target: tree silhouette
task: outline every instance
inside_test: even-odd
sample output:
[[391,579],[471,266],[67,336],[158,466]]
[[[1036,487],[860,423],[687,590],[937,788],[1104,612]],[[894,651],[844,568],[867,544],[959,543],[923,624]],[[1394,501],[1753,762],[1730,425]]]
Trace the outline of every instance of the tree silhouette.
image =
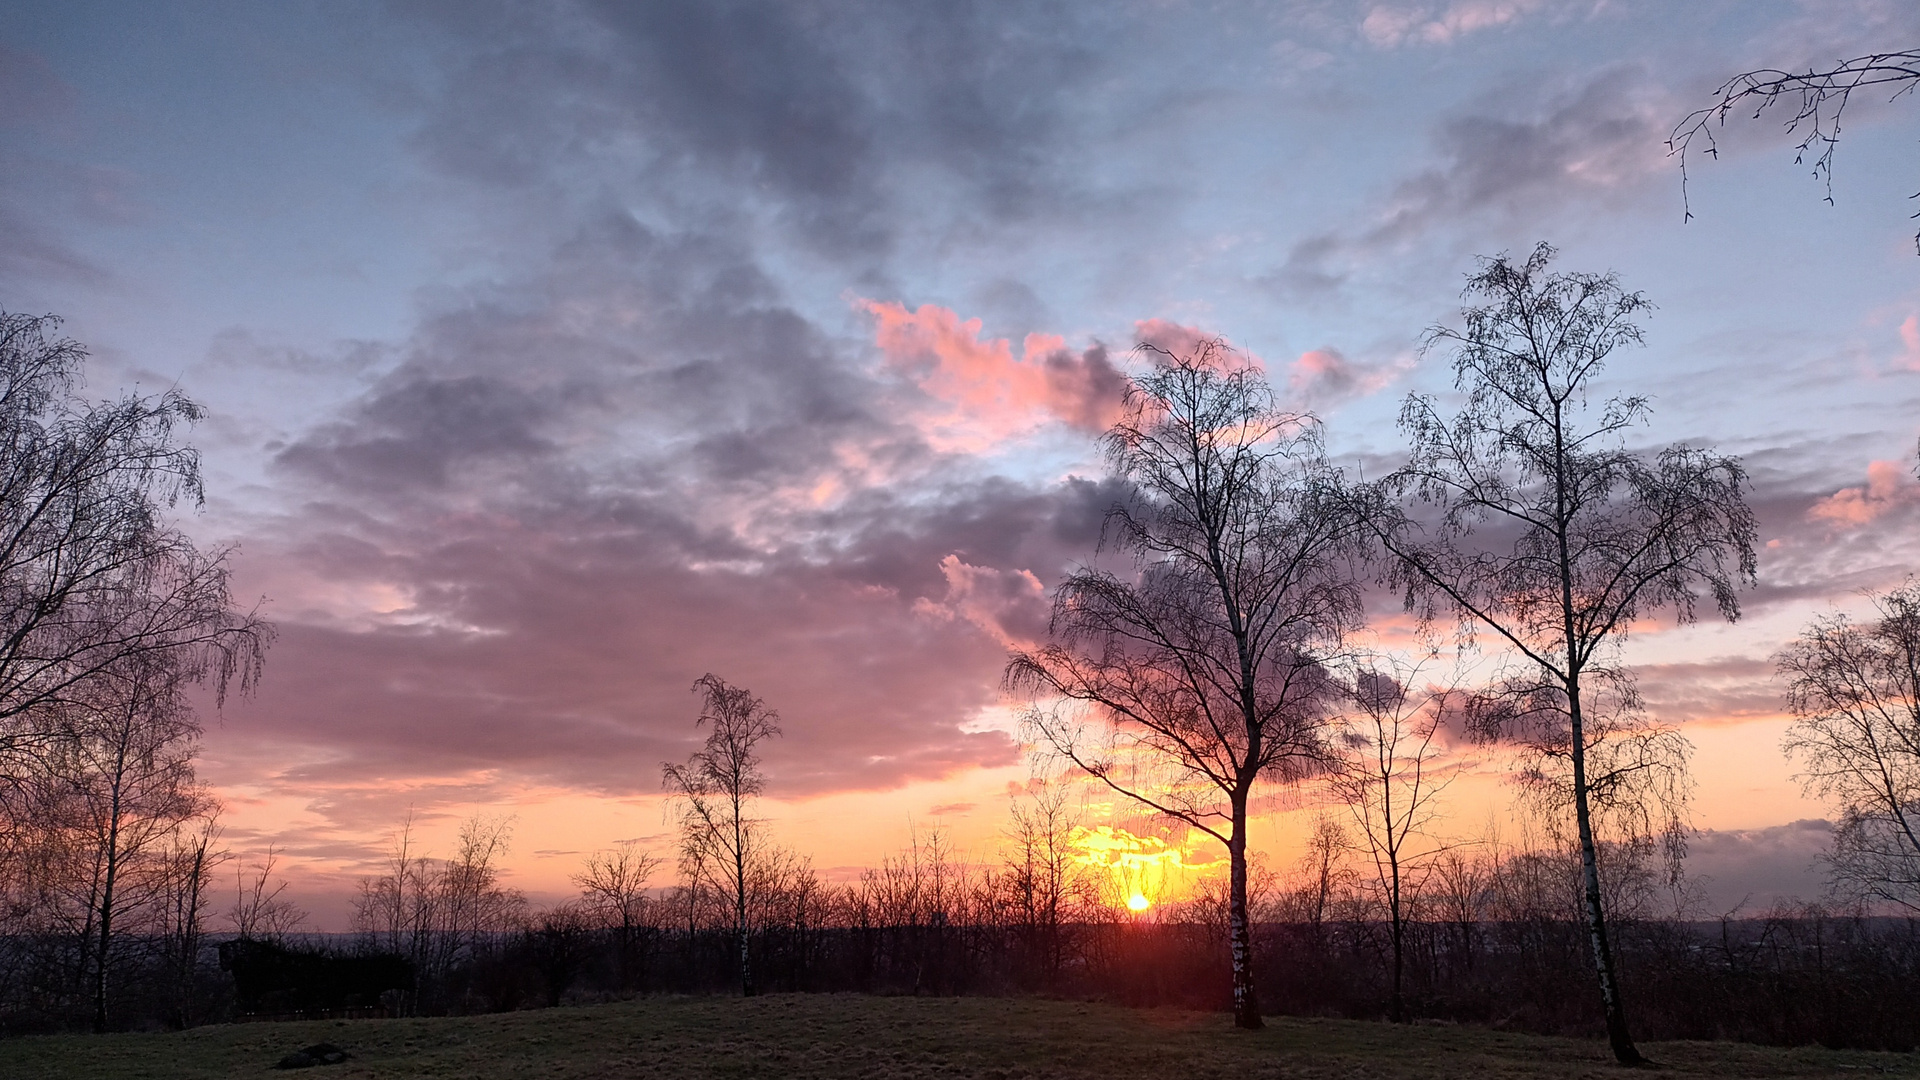
[[1829,863],[1836,885],[1860,898],[1895,904],[1911,913],[1920,913],[1920,583],[1911,582],[1873,598],[1880,618],[1863,626],[1838,613],[1815,621],[1777,659],[1780,672],[1789,678],[1788,706],[1796,718],[1784,746],[1805,765],[1800,779],[1810,792],[1839,801],[1842,810]]
[[255,614],[239,614],[231,608],[226,548],[202,552],[163,515],[182,499],[196,504],[201,496],[197,453],[176,441],[177,428],[200,418],[201,408],[178,392],[89,405],[74,393],[86,352],[71,339],[50,338],[58,319],[0,313],[0,779],[16,778],[61,733],[57,720],[73,708],[99,707],[99,685],[129,685],[116,673],[149,661],[212,683],[219,699],[234,682],[245,691],[259,674],[273,628]]
[[1348,807],[1360,832],[1364,854],[1373,865],[1375,884],[1386,907],[1391,955],[1390,1021],[1407,1021],[1403,992],[1407,926],[1412,902],[1431,859],[1442,847],[1421,839],[1435,815],[1434,802],[1452,779],[1435,765],[1441,747],[1437,744],[1451,695],[1449,690],[1412,685],[1422,672],[1420,666],[1381,660],[1364,661],[1353,679],[1347,708],[1335,723],[1334,764],[1328,775],[1331,788]]
[[743,996],[756,995],[750,955],[749,893],[766,845],[758,821],[751,816],[752,802],[763,790],[765,781],[756,747],[761,741],[780,734],[778,715],[744,688],[734,687],[709,672],[694,684],[694,691],[704,696],[704,709],[695,724],[709,728],[704,745],[683,764],[663,764],[663,783],[681,806],[682,859],[690,888],[706,883],[729,897],[732,902]]
[[[1008,688],[1036,695],[1027,722],[1045,743],[1112,789],[1223,843],[1230,861],[1229,925],[1235,1023],[1248,1029],[1262,1026],[1252,973],[1251,929],[1247,907],[1247,833],[1249,802],[1260,779],[1297,780],[1324,759],[1318,731],[1337,689],[1325,665],[1361,614],[1357,589],[1348,567],[1359,533],[1323,455],[1316,419],[1279,410],[1264,378],[1215,340],[1182,357],[1152,349],[1155,367],[1129,384],[1126,413],[1104,439],[1110,466],[1134,486],[1131,500],[1110,510],[1105,542],[1133,557],[1133,572],[1124,576],[1088,566],[1069,575],[1056,589],[1049,645],[1011,655],[1005,678]],[[1106,737],[1094,739],[1083,722],[1089,716]]]
[[[1594,749],[1621,730],[1636,731],[1630,683],[1616,665],[1618,648],[1635,619],[1664,607],[1691,621],[1702,586],[1729,621],[1738,615],[1736,588],[1754,579],[1756,526],[1744,499],[1745,475],[1737,460],[1692,447],[1671,446],[1648,458],[1624,448],[1624,434],[1649,414],[1644,397],[1611,398],[1590,409],[1588,385],[1614,351],[1643,340],[1635,319],[1649,304],[1609,275],[1549,272],[1554,250],[1543,242],[1522,262],[1495,256],[1468,278],[1464,327],[1431,329],[1427,346],[1453,345],[1455,384],[1467,401],[1450,419],[1429,396],[1409,395],[1399,420],[1414,442],[1408,465],[1367,490],[1374,501],[1368,516],[1390,558],[1390,579],[1425,619],[1450,611],[1466,630],[1489,630],[1520,659],[1518,670],[1484,696],[1479,728],[1485,736],[1518,737],[1536,750],[1538,765],[1564,764],[1565,802],[1573,812],[1580,855],[1584,913],[1613,1052],[1624,1065],[1642,1061],[1629,1033],[1603,907],[1594,826],[1597,800],[1633,790],[1630,781],[1672,764],[1671,755],[1609,757],[1599,772]],[[1405,511],[1408,502],[1438,518],[1425,527]]]
[[598,915],[602,923],[617,929],[617,961],[621,989],[628,989],[633,983],[633,956],[636,936],[648,922],[652,901],[647,892],[647,882],[660,864],[660,860],[639,848],[636,841],[621,841],[614,850],[589,857],[586,869],[571,878],[589,909]]

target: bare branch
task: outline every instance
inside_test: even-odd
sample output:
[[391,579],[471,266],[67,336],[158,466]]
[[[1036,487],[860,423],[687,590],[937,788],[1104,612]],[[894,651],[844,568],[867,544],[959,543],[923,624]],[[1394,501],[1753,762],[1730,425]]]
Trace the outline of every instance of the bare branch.
[[[1792,111],[1782,122],[1787,134],[1801,136],[1795,147],[1795,164],[1805,164],[1808,153],[1813,153],[1813,175],[1823,182],[1826,202],[1833,204],[1832,163],[1841,136],[1844,114],[1854,91],[1878,87],[1892,87],[1889,100],[1911,93],[1920,82],[1920,51],[1900,51],[1865,55],[1844,60],[1829,68],[1792,72],[1776,69],[1757,69],[1736,75],[1716,89],[1717,102],[1691,113],[1676,125],[1667,141],[1669,155],[1679,157],[1685,220],[1693,218],[1688,199],[1688,156],[1698,141],[1707,157],[1718,158],[1717,130],[1724,128],[1729,114],[1750,109],[1749,119],[1756,119],[1783,101]],[[1920,233],[1915,234],[1916,253],[1920,255]]]

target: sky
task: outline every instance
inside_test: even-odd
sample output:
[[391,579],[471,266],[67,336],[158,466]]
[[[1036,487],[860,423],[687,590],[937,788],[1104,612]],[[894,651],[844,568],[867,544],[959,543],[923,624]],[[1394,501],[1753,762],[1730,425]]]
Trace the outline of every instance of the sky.
[[[1775,116],[1731,120],[1685,190],[1665,138],[1731,74],[1915,46],[1920,10],[1897,0],[1581,0],[1007,3],[107,3],[23,0],[0,11],[0,310],[58,314],[91,352],[89,394],[181,389],[209,409],[196,430],[209,496],[182,524],[205,546],[231,545],[235,592],[279,627],[259,693],[208,715],[200,773],[225,800],[224,837],[245,862],[272,847],[316,927],[344,929],[349,898],[407,820],[438,855],[473,813],[512,820],[509,881],[542,902],[562,898],[585,856],[626,838],[671,855],[659,769],[696,745],[694,681],[708,671],[751,689],[781,714],[784,736],[766,746],[767,814],[778,836],[842,879],[938,826],[975,859],[989,860],[1031,767],[999,679],[1008,648],[1044,635],[1049,586],[1092,555],[1114,491],[1096,444],[1141,341],[1219,334],[1261,363],[1289,406],[1322,418],[1331,457],[1351,475],[1380,476],[1405,452],[1394,418],[1405,393],[1449,393],[1447,358],[1420,350],[1424,330],[1455,318],[1475,259],[1551,241],[1565,270],[1611,271],[1653,301],[1644,348],[1612,359],[1602,389],[1651,397],[1654,417],[1636,445],[1707,444],[1744,460],[1765,548],[1739,623],[1641,627],[1627,647],[1653,711],[1695,744],[1692,873],[1717,911],[1818,894],[1827,807],[1803,796],[1778,745],[1788,722],[1770,657],[1808,622],[1920,567],[1920,274],[1908,199],[1920,185],[1920,101],[1855,98],[1826,195]],[[1476,837],[1507,812],[1502,760],[1460,760],[1448,827]],[[1254,845],[1283,868],[1324,796],[1301,789],[1265,802]]]

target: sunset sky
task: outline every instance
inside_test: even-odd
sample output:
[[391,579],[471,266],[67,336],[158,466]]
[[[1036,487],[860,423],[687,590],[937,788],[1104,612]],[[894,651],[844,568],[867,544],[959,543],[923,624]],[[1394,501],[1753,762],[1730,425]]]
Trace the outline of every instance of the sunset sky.
[[[1786,721],[1769,657],[1811,618],[1920,569],[1920,270],[1908,197],[1920,188],[1920,100],[1855,99],[1827,194],[1773,117],[1729,124],[1717,159],[1693,163],[1689,223],[1666,134],[1732,73],[1920,46],[1920,8],[1902,0],[1580,0],[1006,3],[27,3],[0,10],[0,310],[58,314],[93,353],[90,393],[181,388],[211,410],[191,436],[204,455],[209,500],[185,525],[205,545],[233,544],[237,592],[279,625],[260,693],[209,717],[201,772],[224,798],[227,844],[250,859],[273,843],[316,926],[345,928],[348,897],[409,813],[436,854],[473,812],[514,817],[510,882],[547,902],[587,854],[629,837],[670,856],[659,769],[695,745],[693,680],[712,671],[763,696],[785,723],[765,757],[776,833],[839,878],[938,825],[986,861],[1029,769],[998,680],[1008,646],[1044,634],[1048,587],[1092,552],[1111,493],[1095,447],[1138,341],[1220,334],[1261,362],[1289,403],[1321,416],[1337,464],[1376,477],[1400,460],[1399,400],[1449,387],[1444,355],[1419,355],[1422,330],[1455,317],[1474,257],[1554,242],[1564,269],[1612,270],[1654,302],[1645,349],[1617,357],[1602,388],[1653,398],[1644,446],[1691,440],[1744,458],[1766,547],[1740,623],[1646,627],[1629,645],[1656,716],[1681,725],[1697,749],[1694,872],[1719,908],[1817,892],[1826,807],[1802,797],[1778,746]],[[1452,792],[1451,835],[1512,834],[1500,758],[1482,755]],[[1255,844],[1284,869],[1322,795],[1306,788],[1270,803]]]

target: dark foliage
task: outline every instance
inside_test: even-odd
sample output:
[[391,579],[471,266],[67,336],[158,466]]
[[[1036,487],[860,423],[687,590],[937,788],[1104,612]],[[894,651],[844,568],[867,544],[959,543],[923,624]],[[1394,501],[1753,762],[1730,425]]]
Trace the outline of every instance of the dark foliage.
[[236,1008],[242,1014],[298,1014],[380,1008],[387,991],[410,991],[416,986],[413,964],[396,954],[333,955],[319,949],[286,946],[272,942],[238,938],[216,946],[220,969],[232,973]]
[[[1636,1005],[1634,1021],[1648,1039],[1728,1039],[1763,1043],[1909,1051],[1920,1041],[1920,920],[1865,917],[1807,907],[1756,918],[1718,921],[1621,921],[1617,938],[1622,975]],[[857,992],[886,995],[1039,995],[1099,999],[1127,1005],[1225,1009],[1231,1006],[1227,959],[1216,947],[1218,926],[1198,921],[1075,923],[1059,928],[1065,961],[1054,969],[1051,943],[1018,925],[925,924],[761,928],[751,942],[762,990],[770,992]],[[737,993],[738,955],[732,930],[640,926],[623,941],[620,932],[561,917],[497,937],[412,997],[439,1013],[481,1013],[656,993]],[[1583,928],[1576,919],[1539,917],[1476,922],[1414,921],[1406,926],[1405,1005],[1416,1021],[1480,1024],[1506,1030],[1599,1037],[1605,1022],[1581,975],[1588,970]],[[369,1002],[407,1011],[410,968],[399,957],[234,940],[204,950],[195,978],[209,1020],[369,1010]],[[1391,992],[1389,927],[1377,920],[1330,919],[1318,922],[1263,922],[1254,936],[1262,1000],[1269,1014],[1384,1019]],[[19,1033],[85,1026],[85,1010],[46,1011],[47,987],[14,981],[0,1005],[0,1032]],[[123,1025],[169,1027],[164,968],[157,955],[144,980],[136,972],[123,994]],[[10,961],[32,942],[0,942]]]

